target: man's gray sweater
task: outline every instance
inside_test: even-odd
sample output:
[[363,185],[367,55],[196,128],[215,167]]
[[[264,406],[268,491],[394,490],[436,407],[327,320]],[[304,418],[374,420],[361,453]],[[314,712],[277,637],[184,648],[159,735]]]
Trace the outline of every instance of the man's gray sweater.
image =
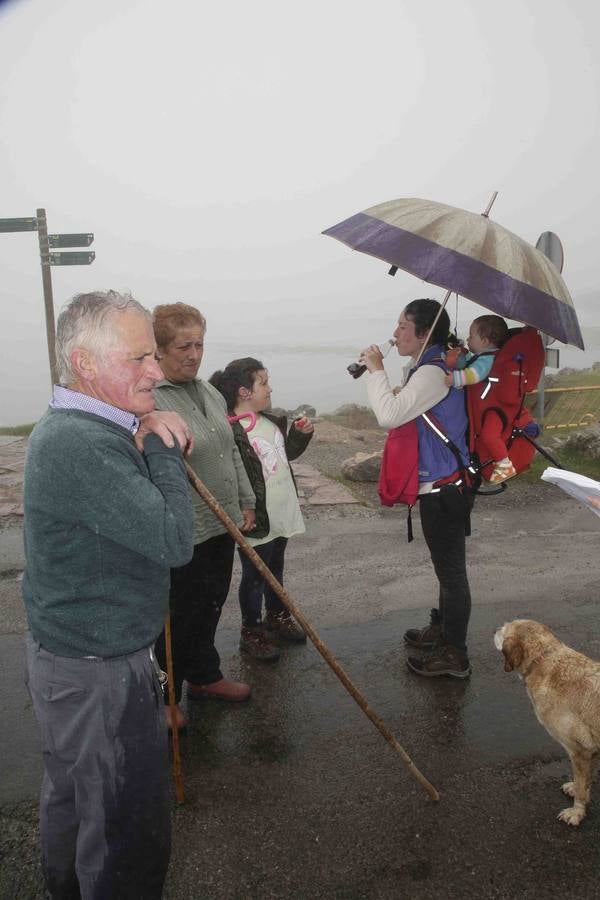
[[37,424],[28,443],[24,488],[24,530],[26,566],[22,591],[32,636],[48,651],[67,657],[97,656],[112,657],[127,654],[152,644],[160,633],[168,605],[169,569],[186,564],[192,556],[194,520],[190,491],[179,447],[167,448],[154,433],[145,438],[143,455],[136,449],[131,432],[98,416],[78,410],[49,410]]

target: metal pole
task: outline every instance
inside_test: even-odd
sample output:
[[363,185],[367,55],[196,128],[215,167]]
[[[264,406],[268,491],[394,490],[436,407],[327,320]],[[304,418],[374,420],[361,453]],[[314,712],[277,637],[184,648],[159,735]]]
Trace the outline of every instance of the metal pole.
[[54,309],[49,251],[48,233],[45,209],[41,208],[36,210],[37,218],[37,227],[39,243],[45,311],[47,341],[51,380],[51,389],[58,381],[56,365]]
[[492,207],[499,192],[495,191],[494,191],[488,205],[485,210],[481,215],[484,217],[488,218]]
[[[561,241],[555,233],[548,231],[541,234],[536,243],[536,249],[545,255],[554,265],[560,274],[564,264],[564,252]],[[536,419],[541,435],[544,431],[545,403],[545,381],[546,359],[545,357],[544,364],[538,384]],[[546,357],[546,350],[552,339],[548,334],[540,333],[541,338],[544,346],[544,352]]]
[[[545,381],[546,361],[544,358],[544,365],[541,371],[537,389],[536,422],[539,428],[541,435],[544,431],[545,401]],[[544,347],[544,353],[545,355],[548,344],[548,335],[540,332],[540,336]]]

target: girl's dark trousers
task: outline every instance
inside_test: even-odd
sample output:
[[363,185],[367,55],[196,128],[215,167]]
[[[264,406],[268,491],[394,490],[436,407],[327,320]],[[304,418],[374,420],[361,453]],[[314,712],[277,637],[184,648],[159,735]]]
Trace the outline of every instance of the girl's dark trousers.
[[[287,611],[277,595],[267,583],[244,553],[239,551],[242,568],[242,576],[239,589],[239,599],[242,616],[242,623],[244,627],[252,627],[260,624],[262,620],[262,604],[264,595],[266,613],[276,615]],[[281,537],[254,547],[256,552],[278,581],[283,584],[284,556],[288,539]]]
[[[192,560],[185,566],[171,570],[170,607],[174,682],[176,702],[181,700],[183,680],[200,685],[211,684],[223,678],[220,668],[220,658],[214,644],[216,630],[231,582],[235,542],[229,534],[221,534],[195,545]],[[155,653],[161,668],[166,671],[164,630],[156,644]],[[168,690],[165,690],[165,702],[168,702]]]

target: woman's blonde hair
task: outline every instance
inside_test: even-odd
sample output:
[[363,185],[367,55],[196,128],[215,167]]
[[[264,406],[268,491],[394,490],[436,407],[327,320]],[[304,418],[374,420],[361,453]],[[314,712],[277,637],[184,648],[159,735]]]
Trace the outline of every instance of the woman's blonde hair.
[[179,302],[155,306],[153,313],[153,326],[156,343],[158,347],[164,349],[174,340],[178,329],[191,326],[199,326],[205,333],[206,329],[206,319],[195,307]]

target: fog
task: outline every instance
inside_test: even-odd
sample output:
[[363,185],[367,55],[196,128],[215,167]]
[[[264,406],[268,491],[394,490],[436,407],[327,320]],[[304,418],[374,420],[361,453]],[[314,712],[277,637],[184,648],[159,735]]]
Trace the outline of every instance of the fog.
[[[196,305],[209,320],[204,375],[240,355],[259,356],[271,372],[275,404],[291,407],[306,401],[324,412],[343,402],[365,402],[364,385],[347,377],[345,367],[364,344],[388,338],[402,306],[413,297],[443,295],[404,272],[388,278],[386,266],[321,235],[321,230],[369,206],[396,197],[423,197],[480,212],[497,189],[492,217],[533,244],[547,229],[558,233],[565,250],[564,278],[571,292],[586,341],[586,353],[561,346],[561,365],[583,367],[600,358],[600,302],[598,272],[598,161],[600,66],[595,44],[600,18],[597,6],[584,0],[508,0],[500,6],[468,0],[419,4],[389,0],[287,3],[263,0],[203,4],[186,0],[106,0],[100,5],[71,0],[0,0],[0,217],[34,216],[38,206],[46,208],[50,232],[94,232],[96,259],[90,266],[52,268],[56,311],[75,292],[97,289],[128,289],[148,307],[178,299]],[[50,386],[36,233],[0,234],[0,319],[2,330],[0,425],[36,420],[47,404]],[[464,300],[448,312],[462,327],[482,310]]]

